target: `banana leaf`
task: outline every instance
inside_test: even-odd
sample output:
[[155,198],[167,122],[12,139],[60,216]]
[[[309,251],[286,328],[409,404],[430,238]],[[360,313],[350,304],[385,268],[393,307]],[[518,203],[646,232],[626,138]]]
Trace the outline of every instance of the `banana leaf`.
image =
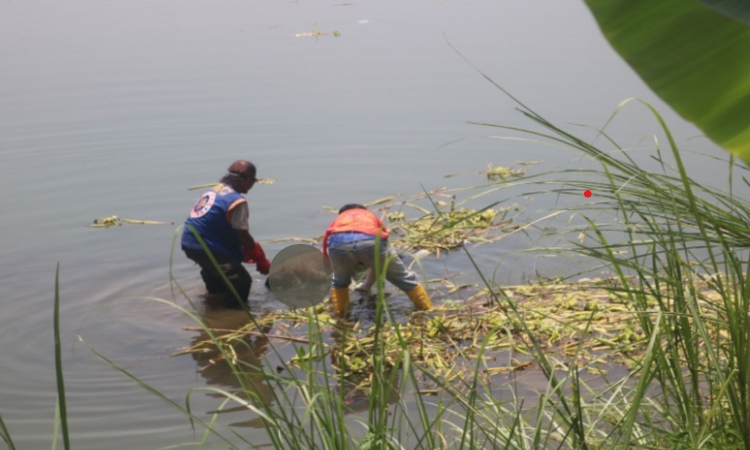
[[609,42],[651,89],[685,119],[693,123],[715,142],[750,164],[750,8],[746,0],[584,0]]

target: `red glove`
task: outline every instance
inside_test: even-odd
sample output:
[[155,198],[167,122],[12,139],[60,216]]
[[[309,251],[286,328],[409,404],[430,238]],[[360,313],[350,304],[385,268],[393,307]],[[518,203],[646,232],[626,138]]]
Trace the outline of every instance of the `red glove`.
[[255,249],[253,248],[245,248],[243,251],[243,262],[250,264],[251,264],[255,263]]
[[263,275],[268,275],[270,269],[271,263],[271,262],[267,260],[264,260],[256,262],[256,267],[259,273]]
[[249,263],[255,263],[258,271],[263,275],[267,275],[270,269],[271,262],[268,261],[262,248],[258,242],[256,242],[254,247],[243,250],[243,258],[244,262]]

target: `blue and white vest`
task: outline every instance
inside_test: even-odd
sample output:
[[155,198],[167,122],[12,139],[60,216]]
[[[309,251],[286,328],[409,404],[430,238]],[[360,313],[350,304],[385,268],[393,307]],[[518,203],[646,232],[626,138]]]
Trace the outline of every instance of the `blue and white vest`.
[[230,256],[242,261],[242,246],[236,231],[232,228],[229,218],[229,212],[235,205],[246,201],[242,195],[233,190],[231,186],[224,184],[219,184],[212,189],[203,193],[197,202],[191,210],[182,233],[181,244],[184,247],[197,250],[204,250],[188,226],[192,226],[203,240],[213,254]]

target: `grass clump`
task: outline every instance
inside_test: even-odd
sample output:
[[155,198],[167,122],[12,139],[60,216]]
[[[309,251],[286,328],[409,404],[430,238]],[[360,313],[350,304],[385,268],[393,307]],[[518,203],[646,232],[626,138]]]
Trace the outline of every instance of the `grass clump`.
[[[667,149],[661,148],[656,138],[651,162],[662,169],[658,172],[647,170],[603,131],[597,135],[613,148],[606,151],[550,123],[528,108],[521,108],[524,114],[539,125],[541,131],[498,127],[513,134],[519,132],[532,135],[534,139],[581,153],[601,169],[569,170],[564,172],[564,184],[561,188],[561,173],[547,173],[502,183],[495,187],[523,186],[550,187],[535,194],[574,195],[579,198],[584,188],[596,192],[596,200],[571,207],[566,210],[583,217],[582,225],[565,231],[578,238],[568,240],[566,248],[545,248],[544,251],[574,252],[591,258],[615,273],[619,285],[608,289],[634,311],[640,333],[649,344],[641,357],[633,360],[630,367],[639,378],[633,395],[612,432],[611,441],[616,446],[658,448],[750,448],[750,318],[748,314],[750,299],[747,243],[749,236],[750,204],[741,196],[735,195],[732,179],[735,170],[747,170],[728,160],[729,188],[725,190],[701,184],[689,176],[682,160],[682,155],[663,119],[650,105],[643,103],[656,119],[667,141]],[[646,435],[635,431],[639,424],[646,425]],[[650,405],[649,398],[658,400],[658,405]]]

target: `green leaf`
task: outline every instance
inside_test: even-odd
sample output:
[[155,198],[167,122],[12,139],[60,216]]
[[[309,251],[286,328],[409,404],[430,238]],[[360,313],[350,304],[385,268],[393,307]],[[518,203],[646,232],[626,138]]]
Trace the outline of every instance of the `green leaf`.
[[736,0],[678,0],[585,0],[605,36],[613,47],[651,88],[682,117],[698,126],[709,138],[750,164],[750,28],[745,24],[750,18],[750,13],[744,3]]
[[66,405],[66,400],[62,365],[61,346],[60,313],[60,301],[59,278],[60,266],[58,261],[56,270],[55,283],[55,289],[53,315],[54,345],[56,375],[58,395],[58,406],[60,423],[60,427],[62,431],[63,442],[65,450],[70,450],[70,446],[67,410]]

